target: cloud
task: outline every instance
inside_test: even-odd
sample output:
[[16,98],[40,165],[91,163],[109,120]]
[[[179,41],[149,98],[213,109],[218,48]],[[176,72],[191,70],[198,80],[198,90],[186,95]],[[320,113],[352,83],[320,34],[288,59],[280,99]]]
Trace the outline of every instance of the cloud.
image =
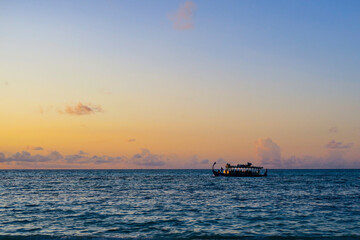
[[279,146],[269,138],[265,138],[267,139],[258,139],[255,143],[256,152],[257,156],[261,161],[262,164],[274,167],[278,167],[281,166],[281,151]]
[[279,146],[269,138],[266,139],[258,139],[255,144],[256,148],[257,155],[264,167],[270,168],[307,169],[318,169],[341,168],[356,168],[360,167],[360,161],[350,161],[345,158],[346,150],[352,147],[352,143],[347,144],[345,145],[340,142],[337,142],[333,140],[329,142],[326,146],[329,150],[326,155],[321,157],[307,156],[300,157],[294,156],[287,158],[281,158],[281,150]]
[[0,162],[5,162],[5,154],[1,152],[0,153]]
[[[79,160],[87,159],[85,158],[87,157],[77,154],[73,154],[75,155],[69,155],[65,156],[65,160],[69,163],[79,162]],[[87,162],[86,160],[85,162]]]
[[132,139],[128,139],[128,142],[135,142],[137,140],[133,138]]
[[194,14],[196,9],[196,5],[194,2],[190,1],[186,1],[186,2],[180,5],[176,13],[169,16],[170,20],[173,22],[173,28],[179,30],[186,30],[194,28]]
[[349,143],[345,145],[341,142],[336,142],[335,140],[331,140],[330,142],[326,144],[326,148],[331,149],[348,149],[352,147],[353,143]]
[[337,133],[338,132],[338,128],[336,127],[331,127],[329,130],[330,133]]
[[52,151],[48,156],[53,160],[56,161],[62,159],[63,159],[63,157],[60,153],[56,151]]
[[192,168],[203,168],[209,166],[210,161],[207,159],[199,160],[199,157],[197,155],[193,155],[191,158],[189,165]]
[[4,86],[5,86],[5,87],[9,85],[10,84],[6,81],[4,81],[0,84]]
[[350,161],[345,159],[345,151],[329,151],[326,156],[320,157],[309,156],[299,157],[293,156],[287,159],[283,159],[283,168],[312,169],[329,169],[353,168],[357,168],[360,166],[360,162],[356,161]]
[[205,159],[199,162],[201,164],[209,164],[209,160],[207,159]]
[[53,110],[54,106],[50,105],[45,107],[43,106],[39,106],[38,108],[38,112],[41,114],[45,114],[51,112]]
[[106,90],[103,88],[102,87],[99,91],[99,93],[107,95],[111,95],[113,93],[110,91]]
[[18,152],[14,154],[9,156],[10,157],[5,157],[5,153],[1,153],[0,162],[26,162],[30,163],[41,162],[47,162],[55,160],[57,160],[57,156],[53,155],[53,153],[51,153],[48,155],[38,155],[40,154],[32,155],[30,153],[26,151],[21,151],[23,152]]
[[99,156],[95,155],[91,156],[87,156],[76,154],[72,155],[69,155],[65,156],[64,160],[68,162],[66,163],[85,164],[95,164],[114,163],[119,163],[126,159],[125,157],[118,156],[114,157],[108,156],[107,155]]
[[100,106],[90,104],[86,104],[86,105],[79,102],[78,104],[74,106],[70,106],[68,105],[66,106],[64,111],[60,110],[59,113],[65,113],[71,115],[86,115],[93,114],[99,112],[103,112],[102,107]]
[[85,151],[80,150],[78,154],[83,155],[87,155],[89,153],[83,152]]
[[164,166],[165,164],[164,157],[163,155],[159,155],[153,154],[147,149],[142,149],[142,152],[134,155],[133,156],[130,160],[130,163],[133,164],[141,166],[152,167],[157,167]]
[[118,156],[114,157],[103,155],[105,156],[97,156],[95,155],[90,158],[89,157],[89,161],[96,164],[113,163],[118,163],[126,161],[126,158],[124,157]]
[[46,155],[42,155],[38,154],[34,155],[26,151],[21,151],[23,152],[18,152],[7,157],[4,153],[0,152],[0,163],[6,163],[10,164],[11,163],[20,164],[24,166],[37,167],[36,163],[43,163],[42,167],[50,166],[54,165],[44,165],[47,163],[54,164],[56,163],[58,167],[64,166],[72,168],[78,166],[82,164],[96,164],[115,163],[119,163],[126,160],[126,158],[121,156],[112,157],[104,155],[105,156],[96,156],[98,155],[89,156],[77,154],[64,156],[57,151],[53,151]]
[[224,164],[227,162],[222,158],[218,158],[216,161],[217,164]]
[[39,151],[43,150],[45,149],[40,146],[36,147],[34,147],[30,150]]

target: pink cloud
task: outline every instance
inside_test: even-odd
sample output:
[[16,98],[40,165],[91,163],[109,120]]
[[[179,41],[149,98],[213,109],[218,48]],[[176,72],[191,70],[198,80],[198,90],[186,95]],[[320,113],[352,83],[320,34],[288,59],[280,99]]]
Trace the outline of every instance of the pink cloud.
[[281,150],[279,146],[269,138],[265,139],[259,139],[255,142],[255,146],[258,159],[260,160],[264,167],[270,168],[307,169],[314,169],[321,168],[319,169],[338,168],[356,168],[360,167],[360,161],[352,161],[345,158],[346,152],[352,147],[352,143],[346,144],[341,143],[343,142],[337,142],[334,140],[330,141],[326,146],[328,150],[327,154],[321,157],[315,156],[304,156],[300,157],[296,156],[292,156],[289,158],[282,158],[281,154]]
[[329,149],[347,149],[352,147],[352,143],[344,144],[341,142],[336,142],[335,140],[331,140],[330,142],[326,144],[326,147]]
[[166,164],[165,160],[166,160],[164,156],[151,153],[148,149],[142,149],[141,153],[135,154],[131,159],[131,163],[132,163],[139,166],[152,167],[158,167],[163,166]]
[[329,130],[330,133],[337,133],[338,132],[338,128],[336,127],[331,127]]
[[186,1],[186,2],[180,5],[179,8],[176,13],[172,15],[168,18],[173,22],[173,28],[179,30],[186,30],[194,28],[194,13],[196,9],[196,5],[194,2],[190,1]]
[[261,161],[261,163],[267,166],[277,168],[281,166],[281,151],[279,146],[269,138],[265,138],[267,139],[258,139],[255,143],[256,154]]
[[66,106],[64,111],[58,111],[61,113],[65,113],[71,115],[86,115],[93,114],[97,112],[101,112],[103,111],[101,106],[97,106],[90,104],[86,104],[86,105],[79,102],[77,105],[73,106]]

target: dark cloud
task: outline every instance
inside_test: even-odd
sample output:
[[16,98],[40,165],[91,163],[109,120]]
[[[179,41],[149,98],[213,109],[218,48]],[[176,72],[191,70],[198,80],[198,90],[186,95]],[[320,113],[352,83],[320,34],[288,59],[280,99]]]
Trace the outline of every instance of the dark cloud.
[[5,162],[5,154],[1,152],[0,153],[0,162]]
[[80,101],[77,105],[73,106],[71,106],[69,105],[65,107],[64,111],[60,110],[59,113],[65,113],[71,115],[86,115],[93,114],[99,112],[103,112],[102,108],[103,107],[90,104],[82,104]]
[[39,146],[37,147],[33,147],[32,150],[36,151],[40,151],[45,149]]
[[336,127],[331,127],[329,130],[330,133],[337,133],[338,132],[338,128]]
[[119,163],[124,160],[125,160],[125,157],[121,157],[119,156],[115,157],[105,156],[107,155],[99,156],[95,155],[91,156],[87,156],[76,154],[74,155],[67,155],[65,158],[65,159],[68,163],[83,164],[87,164],[91,163],[95,164],[114,163]]
[[[83,155],[77,154],[64,156],[57,151],[53,151],[47,155],[39,155],[41,154],[33,155],[26,151],[21,151],[23,152],[18,152],[7,157],[6,157],[4,153],[0,152],[0,162],[5,163],[19,163],[23,164],[30,163],[49,163],[53,164],[57,163],[57,166],[68,166],[68,167],[75,166],[79,164],[90,163],[96,164],[115,163],[120,163],[121,161],[125,161],[125,157],[121,157],[119,156],[115,157],[105,156],[107,155],[101,156],[88,156],[84,154]],[[58,160],[62,161],[62,165],[61,164]],[[52,164],[48,166],[53,166]],[[31,165],[26,165],[29,166]]]
[[134,138],[130,139],[128,139],[128,142],[135,142],[137,140]]
[[[65,156],[65,160],[69,163],[80,162],[80,160],[86,159],[86,157],[78,154],[73,154],[75,155],[69,155]],[[86,160],[85,162],[87,162]]]
[[153,154],[147,149],[142,149],[142,152],[134,155],[133,156],[130,160],[131,163],[136,165],[150,167],[157,167],[164,166],[165,164],[164,157],[163,155],[159,155]]
[[53,160],[51,157],[51,155],[38,155],[40,154],[34,155],[30,155],[32,154],[26,151],[21,151],[23,152],[18,152],[14,154],[9,156],[10,157],[5,157],[5,154],[3,153],[1,154],[0,161],[3,162],[43,162],[47,162]]
[[80,150],[78,154],[83,155],[87,155],[89,153],[83,152],[85,151]]
[[55,161],[60,160],[64,158],[60,153],[56,151],[52,151],[48,156],[53,160]]
[[352,147],[353,143],[343,144],[342,142],[338,142],[334,140],[331,140],[330,142],[326,144],[326,148],[331,149],[348,149]]
[[127,159],[124,157],[119,157],[121,156],[114,157],[106,156],[106,155],[97,157],[99,156],[97,156],[95,155],[90,158],[89,157],[89,161],[96,164],[113,163],[119,163],[124,161]]
[[173,23],[173,28],[179,30],[186,30],[194,28],[194,14],[196,9],[196,5],[194,2],[190,1],[186,1],[186,2],[180,5],[176,13],[169,16],[170,19]]

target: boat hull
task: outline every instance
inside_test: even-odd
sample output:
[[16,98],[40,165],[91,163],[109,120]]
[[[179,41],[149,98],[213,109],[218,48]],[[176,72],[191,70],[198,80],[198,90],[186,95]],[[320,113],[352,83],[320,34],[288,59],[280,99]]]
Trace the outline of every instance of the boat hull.
[[230,177],[265,177],[267,176],[267,172],[266,172],[263,174],[258,174],[260,175],[254,174],[247,175],[245,174],[230,174],[232,173],[227,174],[215,171],[214,169],[213,171],[213,175],[217,177],[217,176]]

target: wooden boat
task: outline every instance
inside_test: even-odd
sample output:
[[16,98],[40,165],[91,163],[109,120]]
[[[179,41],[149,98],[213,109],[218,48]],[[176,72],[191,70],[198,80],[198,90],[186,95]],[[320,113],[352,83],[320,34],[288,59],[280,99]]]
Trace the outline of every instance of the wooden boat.
[[214,170],[214,167],[216,163],[215,161],[212,167],[212,171],[215,177],[216,176],[237,177],[263,177],[267,176],[267,168],[264,172],[263,167],[252,166],[251,162],[246,164],[247,165],[241,164],[235,165],[231,165],[228,163],[226,164],[225,169],[221,168],[221,170]]

